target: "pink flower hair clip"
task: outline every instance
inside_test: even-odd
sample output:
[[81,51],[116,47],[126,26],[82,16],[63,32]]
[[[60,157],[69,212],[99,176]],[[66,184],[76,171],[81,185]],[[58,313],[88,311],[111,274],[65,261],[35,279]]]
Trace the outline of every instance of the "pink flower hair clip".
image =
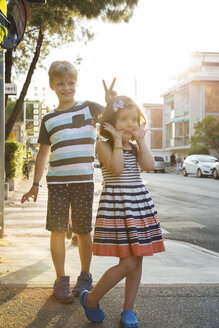
[[116,113],[117,112],[119,108],[124,108],[124,103],[121,99],[118,103],[113,103],[113,109]]

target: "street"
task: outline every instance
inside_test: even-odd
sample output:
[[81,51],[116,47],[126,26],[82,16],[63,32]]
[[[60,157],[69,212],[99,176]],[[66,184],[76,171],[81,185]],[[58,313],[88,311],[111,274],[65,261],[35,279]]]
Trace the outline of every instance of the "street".
[[[200,178],[193,176],[184,177],[183,175],[170,172],[166,173],[147,173],[143,172],[142,175],[144,182],[148,188],[157,209],[163,230],[169,232],[164,234],[165,238],[188,242],[208,249],[219,253],[219,181],[212,178]],[[101,181],[101,173],[100,169],[95,169],[95,177],[98,182]]]

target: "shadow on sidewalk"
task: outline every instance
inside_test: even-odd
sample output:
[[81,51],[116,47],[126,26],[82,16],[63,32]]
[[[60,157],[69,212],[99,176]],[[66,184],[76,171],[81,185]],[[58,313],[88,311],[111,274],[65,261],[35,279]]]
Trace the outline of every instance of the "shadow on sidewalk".
[[[31,265],[26,266],[14,272],[0,276],[0,285],[4,286],[6,284],[10,286],[11,287],[15,287],[19,285],[22,289],[28,286],[28,282],[29,282],[36,277],[49,270],[50,266],[46,264],[44,260],[40,260],[35,263]],[[48,261],[48,258],[45,258],[46,261]],[[23,283],[20,282],[22,281]]]
[[51,327],[65,327],[70,326],[67,324],[69,324],[73,327],[78,327],[72,323],[76,322],[75,318],[79,319],[80,315],[79,311],[81,311],[81,305],[76,300],[74,303],[68,304],[64,304],[58,303],[53,295],[50,295],[48,299],[46,301],[41,307],[35,318],[27,327],[28,328],[42,328]]

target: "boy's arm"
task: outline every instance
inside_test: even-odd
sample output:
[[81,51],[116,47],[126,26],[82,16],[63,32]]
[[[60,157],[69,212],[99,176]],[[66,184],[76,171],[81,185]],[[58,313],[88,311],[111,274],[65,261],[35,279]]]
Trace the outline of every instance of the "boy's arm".
[[118,95],[116,91],[113,90],[115,82],[116,82],[116,78],[114,78],[109,88],[108,89],[104,79],[103,82],[102,80],[105,92],[105,99],[106,103],[108,103],[110,99],[111,99]]
[[[95,120],[95,123],[99,122],[98,121],[99,115],[103,113],[105,107],[95,102],[88,102],[89,107],[91,111],[92,116]],[[117,96],[117,92],[113,90],[114,85],[116,80],[116,78],[114,78],[109,88],[107,86],[104,79],[103,82],[102,80],[105,92],[105,100],[107,104],[108,102],[108,101],[116,96]]]
[[[41,179],[45,169],[49,153],[50,149],[50,145],[46,144],[40,144],[40,146],[36,159],[33,184],[34,183],[39,183]],[[25,193],[21,199],[21,203],[24,203],[25,201],[29,201],[29,198],[33,198],[34,202],[36,202],[39,190],[39,186],[33,185],[29,191],[30,192]]]

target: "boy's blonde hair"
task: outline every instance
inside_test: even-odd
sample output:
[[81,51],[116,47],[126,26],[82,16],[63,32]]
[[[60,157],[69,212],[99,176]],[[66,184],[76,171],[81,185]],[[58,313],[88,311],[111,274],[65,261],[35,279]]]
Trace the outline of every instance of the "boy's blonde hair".
[[73,64],[67,61],[54,61],[50,66],[48,73],[49,77],[49,82],[52,83],[55,76],[60,76],[66,73],[72,75],[77,79],[77,71]]

